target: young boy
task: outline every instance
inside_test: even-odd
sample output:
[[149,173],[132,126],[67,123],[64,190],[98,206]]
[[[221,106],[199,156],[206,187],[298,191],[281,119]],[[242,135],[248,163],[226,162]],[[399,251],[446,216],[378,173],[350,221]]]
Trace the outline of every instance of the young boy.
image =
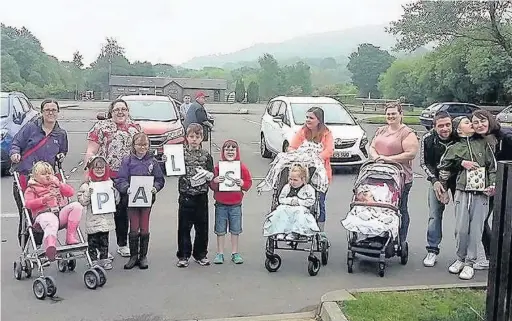
[[[238,246],[239,236],[242,232],[242,203],[244,192],[246,192],[252,187],[252,178],[249,170],[241,161],[240,163],[241,179],[236,179],[234,183],[240,187],[240,191],[219,191],[219,183],[224,182],[226,178],[219,175],[219,165],[215,166],[214,175],[216,176],[210,184],[211,187],[214,192],[215,206],[215,225],[214,229],[217,236],[217,253],[214,260],[215,265],[224,263],[224,246],[228,223],[231,236],[231,245],[232,249],[231,260],[236,264],[243,264],[243,257],[238,253]],[[221,161],[240,161],[240,152],[239,147],[237,142],[233,140],[227,140],[223,145],[221,152]]]
[[467,280],[473,279],[474,273],[473,265],[477,258],[477,248],[481,240],[485,221],[489,205],[489,196],[494,195],[496,174],[496,163],[493,152],[486,140],[480,137],[473,137],[474,131],[471,121],[466,116],[454,118],[453,123],[454,134],[458,137],[458,141],[447,148],[438,165],[440,181],[446,191],[448,191],[447,182],[452,174],[456,175],[456,191],[454,197],[456,224],[455,230],[457,255],[458,259],[449,267],[449,273],[458,274],[460,279]]
[[[208,201],[209,183],[214,177],[213,173],[214,169],[212,156],[205,150],[201,149],[201,144],[203,140],[203,127],[197,123],[193,123],[188,126],[186,133],[186,143],[184,151],[184,157],[186,170],[186,174],[180,177],[178,181],[179,198],[178,223],[178,248],[177,255],[178,259],[177,266],[183,268],[189,266],[189,258],[192,255],[197,263],[203,266],[211,265],[207,258],[209,214],[208,216]],[[194,225],[195,233],[195,237],[193,247],[191,241],[191,229]]]

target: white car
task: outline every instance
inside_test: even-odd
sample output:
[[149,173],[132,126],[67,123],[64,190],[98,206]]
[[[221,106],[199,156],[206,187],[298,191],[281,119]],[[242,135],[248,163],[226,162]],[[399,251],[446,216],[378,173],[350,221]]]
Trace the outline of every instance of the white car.
[[324,113],[325,123],[333,134],[335,145],[334,155],[331,159],[331,166],[347,166],[356,167],[362,164],[368,160],[368,139],[364,130],[341,103],[334,99],[326,97],[293,97],[279,96],[270,100],[261,119],[260,150],[261,156],[265,158],[270,158],[275,154],[286,151],[290,141],[300,128],[304,126],[306,113],[311,107],[319,107],[323,109]]

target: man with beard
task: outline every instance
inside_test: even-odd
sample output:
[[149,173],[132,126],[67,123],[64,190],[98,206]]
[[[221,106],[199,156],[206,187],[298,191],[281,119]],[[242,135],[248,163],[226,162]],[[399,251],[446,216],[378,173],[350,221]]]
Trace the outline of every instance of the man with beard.
[[[439,181],[439,172],[437,168],[441,158],[449,145],[453,143],[452,128],[452,120],[450,116],[447,112],[441,111],[434,116],[433,123],[433,129],[425,134],[421,139],[420,160],[420,165],[427,175],[427,179],[431,184],[428,197],[429,213],[429,217],[427,233],[427,254],[423,262],[424,266],[429,267],[434,266],[437,261],[437,256],[440,252],[439,248],[442,238],[442,218],[445,207],[449,200],[446,196],[445,190]],[[451,192],[453,197],[455,190],[455,175],[448,182],[448,188]]]

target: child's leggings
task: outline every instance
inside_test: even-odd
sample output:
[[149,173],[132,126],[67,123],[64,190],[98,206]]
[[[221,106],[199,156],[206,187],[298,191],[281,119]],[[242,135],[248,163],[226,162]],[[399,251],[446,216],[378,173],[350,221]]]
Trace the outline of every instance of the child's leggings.
[[58,216],[53,213],[49,212],[42,213],[36,216],[35,223],[41,227],[44,233],[43,239],[45,239],[49,236],[57,236],[57,233],[60,228],[69,228],[68,233],[75,233],[81,219],[83,208],[81,204],[77,202],[73,202],[63,207],[60,211]]
[[139,233],[139,229],[141,234],[149,234],[149,220],[151,209],[151,207],[143,207],[139,208],[128,208],[128,215],[130,223],[130,233]]

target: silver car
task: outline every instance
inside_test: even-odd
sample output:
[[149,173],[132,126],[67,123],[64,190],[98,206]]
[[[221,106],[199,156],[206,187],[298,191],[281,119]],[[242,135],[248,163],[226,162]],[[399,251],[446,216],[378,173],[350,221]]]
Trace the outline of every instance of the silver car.
[[496,119],[502,127],[512,127],[512,104],[501,111],[496,117]]

